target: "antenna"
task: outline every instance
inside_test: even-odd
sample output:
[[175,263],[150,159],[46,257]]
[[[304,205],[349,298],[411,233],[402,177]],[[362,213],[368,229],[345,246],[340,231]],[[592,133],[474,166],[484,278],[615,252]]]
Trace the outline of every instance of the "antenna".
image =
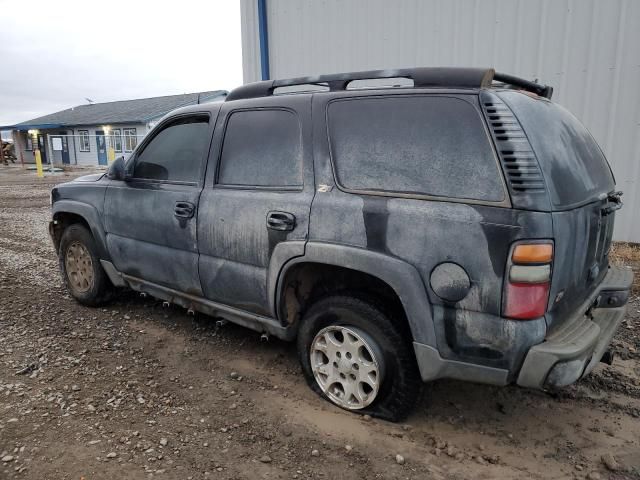
[[94,101],[92,99],[85,97],[85,101],[86,99],[87,101],[90,105],[94,104]]

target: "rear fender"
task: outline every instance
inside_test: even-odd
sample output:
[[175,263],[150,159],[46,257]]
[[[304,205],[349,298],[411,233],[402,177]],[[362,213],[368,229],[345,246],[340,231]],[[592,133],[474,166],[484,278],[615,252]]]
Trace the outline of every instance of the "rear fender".
[[[269,282],[269,294],[274,303],[272,313],[276,315],[279,307],[277,303],[281,297],[284,280],[288,270],[296,264],[310,262],[343,267],[362,272],[376,277],[388,284],[395,292],[404,308],[410,327],[414,341],[436,347],[436,340],[433,322],[431,305],[428,300],[424,284],[418,271],[415,267],[397,258],[385,254],[364,249],[334,244],[315,242],[307,242],[304,248],[304,254],[293,258],[289,258],[278,270],[275,265],[271,265],[270,276],[278,276]],[[302,253],[300,249],[296,249],[298,254]]]

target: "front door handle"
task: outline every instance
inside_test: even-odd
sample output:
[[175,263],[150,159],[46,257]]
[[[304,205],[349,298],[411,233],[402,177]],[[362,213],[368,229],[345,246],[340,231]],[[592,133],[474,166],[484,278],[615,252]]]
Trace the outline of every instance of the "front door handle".
[[270,211],[267,215],[267,228],[280,231],[292,231],[295,227],[295,217],[293,214],[286,212],[274,211]]
[[193,218],[195,211],[195,205],[192,203],[183,201],[179,201],[175,203],[174,214],[175,216],[181,218]]

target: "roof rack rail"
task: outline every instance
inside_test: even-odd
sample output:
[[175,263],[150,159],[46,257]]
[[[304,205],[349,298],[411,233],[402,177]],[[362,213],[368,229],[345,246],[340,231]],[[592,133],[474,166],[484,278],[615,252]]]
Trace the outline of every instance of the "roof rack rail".
[[225,101],[271,96],[277,88],[301,85],[327,85],[330,91],[340,91],[345,90],[352,81],[360,80],[395,78],[405,78],[413,80],[414,88],[434,87],[487,88],[492,85],[493,80],[518,87],[547,98],[551,98],[552,88],[509,75],[497,73],[491,68],[432,67],[418,67],[414,68],[364,71],[358,72],[344,73],[276,80],[269,80],[251,83],[233,89],[227,96]]

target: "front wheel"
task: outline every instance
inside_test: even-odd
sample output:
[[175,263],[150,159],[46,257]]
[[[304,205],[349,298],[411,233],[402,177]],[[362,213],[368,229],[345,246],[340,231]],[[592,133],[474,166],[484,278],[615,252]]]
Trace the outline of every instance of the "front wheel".
[[397,421],[407,416],[413,407],[420,392],[421,382],[411,344],[400,319],[386,312],[372,301],[353,295],[336,295],[319,300],[304,315],[298,336],[298,354],[306,380],[313,390],[341,408],[390,420]]
[[79,224],[72,224],[63,231],[59,247],[59,261],[64,280],[68,290],[79,303],[90,306],[98,306],[109,300],[113,287],[101,265],[94,238],[87,228]]

